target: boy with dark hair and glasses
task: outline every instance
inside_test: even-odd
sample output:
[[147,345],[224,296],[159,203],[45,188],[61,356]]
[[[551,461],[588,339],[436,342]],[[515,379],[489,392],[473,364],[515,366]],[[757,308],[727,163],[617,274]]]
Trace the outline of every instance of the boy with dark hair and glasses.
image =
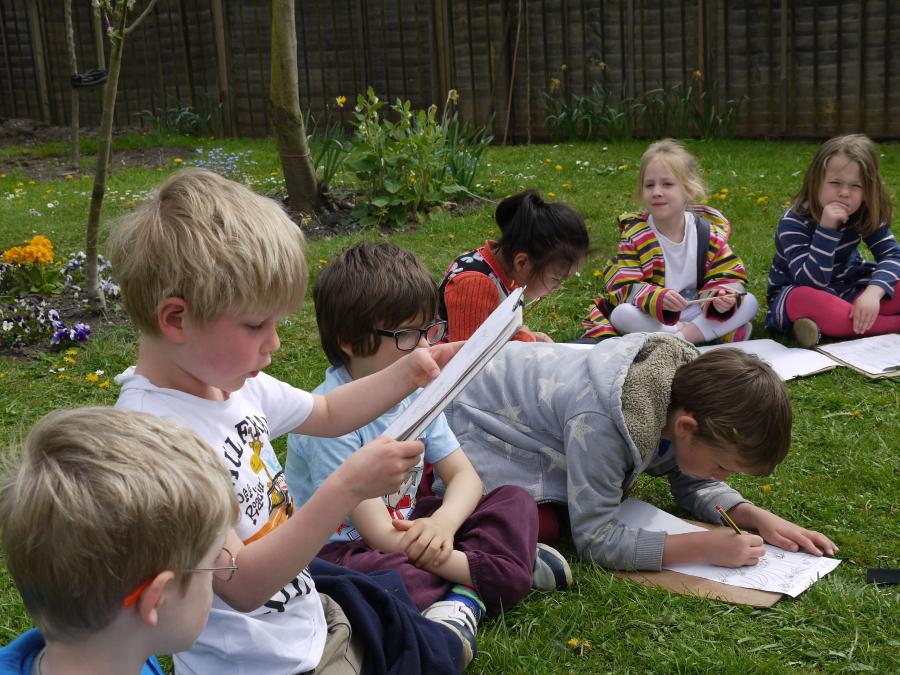
[[30,630],[0,650],[0,673],[22,675],[68,672],[163,675],[154,654],[169,654],[190,649],[206,624],[213,597],[213,578],[228,584],[238,565],[225,544],[226,534],[238,518],[238,506],[226,468],[214,452],[199,436],[180,424],[148,414],[96,407],[52,412],[36,423],[0,482],[0,524],[6,565],[37,628]]
[[[554,550],[537,544],[537,513],[534,501],[521,487],[501,486],[484,496],[481,481],[441,414],[424,433],[424,460],[431,464],[446,486],[443,498],[416,495],[424,467],[420,459],[396,493],[360,502],[318,555],[323,558],[360,571],[397,569],[418,607],[427,615],[440,614],[458,619],[460,626],[471,634],[473,650],[476,624],[484,612],[493,615],[516,604],[532,587],[547,590],[567,587],[572,575],[564,558]],[[322,394],[345,383],[378,372],[412,351],[441,341],[447,324],[435,320],[437,309],[436,283],[412,253],[389,243],[361,243],[343,251],[319,274],[313,293],[321,344],[332,365],[315,393]],[[415,399],[416,393],[365,427],[335,439],[289,434],[286,473],[289,489],[301,505],[342,462],[370,440],[379,437],[398,414]]]

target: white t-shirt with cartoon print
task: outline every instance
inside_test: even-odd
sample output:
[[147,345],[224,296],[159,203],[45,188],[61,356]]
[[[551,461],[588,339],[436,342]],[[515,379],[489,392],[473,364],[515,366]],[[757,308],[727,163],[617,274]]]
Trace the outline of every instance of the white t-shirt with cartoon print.
[[[298,505],[304,504],[327,478],[349,456],[364,445],[380,437],[395,418],[416,399],[419,389],[379,417],[360,429],[335,438],[316,437],[289,433],[286,472],[289,485]],[[411,468],[397,491],[383,497],[386,506],[392,518],[407,519],[415,506],[415,498],[422,476],[424,464],[423,459],[434,465],[461,447],[442,413],[421,435],[426,450],[415,466]],[[314,390],[315,394],[323,395],[331,390],[353,380],[344,366],[332,366],[327,369],[325,380]],[[331,537],[329,542],[356,541],[363,538],[350,520],[346,520]]]
[[[251,379],[225,401],[212,401],[175,390],[158,388],[141,375],[134,374],[133,366],[115,379],[123,386],[116,407],[154,414],[179,421],[203,438],[222,458],[231,475],[232,483],[240,508],[240,517],[235,529],[245,544],[258,539],[285,522],[293,511],[293,501],[288,491],[282,467],[269,440],[296,428],[308,417],[313,405],[312,395],[262,373]],[[256,610],[244,614],[233,609],[215,596],[208,622],[192,650],[174,655],[177,673],[291,674],[314,669],[321,659],[327,631],[322,603],[308,570],[304,569],[297,577]]]

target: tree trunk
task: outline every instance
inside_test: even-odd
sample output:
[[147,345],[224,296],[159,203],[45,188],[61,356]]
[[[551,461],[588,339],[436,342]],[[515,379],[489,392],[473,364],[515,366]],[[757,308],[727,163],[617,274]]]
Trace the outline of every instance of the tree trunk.
[[101,122],[98,137],[99,144],[94,181],[87,224],[85,273],[86,277],[86,295],[93,310],[99,312],[105,310],[105,296],[99,284],[98,265],[100,216],[105,192],[110,155],[118,80],[120,76],[124,42],[126,35],[136,28],[156,4],[156,0],[149,0],[145,8],[132,25],[127,27],[127,18],[129,5],[133,4],[133,0],[114,0],[109,37],[111,45],[108,79],[103,90],[103,100]]
[[291,210],[313,214],[320,206],[318,184],[313,163],[310,154],[299,99],[299,85],[294,0],[271,0],[272,33],[271,50],[270,98],[271,120],[282,165]]
[[[79,112],[79,90],[71,86],[71,163],[74,170],[79,169],[80,157]],[[73,76],[78,73],[77,58],[72,17],[72,0],[65,0],[64,9],[67,48],[69,53],[70,70]]]

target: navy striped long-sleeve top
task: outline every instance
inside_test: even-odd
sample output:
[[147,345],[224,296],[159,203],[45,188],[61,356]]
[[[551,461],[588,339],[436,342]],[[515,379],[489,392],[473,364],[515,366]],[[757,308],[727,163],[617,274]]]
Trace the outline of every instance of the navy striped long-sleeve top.
[[[861,236],[854,227],[846,225],[835,231],[824,227],[810,218],[790,209],[782,216],[775,234],[775,250],[768,278],[766,327],[784,332],[791,326],[784,307],[788,291],[797,286],[807,286],[826,291],[850,301],[867,285],[874,284],[884,289],[886,297],[892,297],[900,277],[900,247],[886,222],[867,236]],[[864,261],[858,249],[861,240],[865,243],[875,259],[875,263]]]

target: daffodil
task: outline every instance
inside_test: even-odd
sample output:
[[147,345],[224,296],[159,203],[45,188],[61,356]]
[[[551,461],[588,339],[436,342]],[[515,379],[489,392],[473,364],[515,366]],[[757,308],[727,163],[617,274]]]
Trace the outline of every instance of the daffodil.
[[346,96],[340,95],[341,96],[337,96],[335,100],[337,105],[340,107],[342,107],[346,104],[347,100]]

